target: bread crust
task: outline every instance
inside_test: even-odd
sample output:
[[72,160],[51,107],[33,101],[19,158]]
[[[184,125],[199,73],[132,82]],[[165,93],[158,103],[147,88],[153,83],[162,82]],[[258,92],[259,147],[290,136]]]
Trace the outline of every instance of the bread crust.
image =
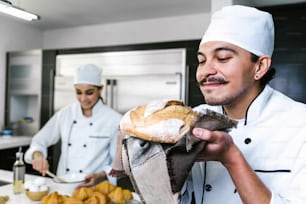
[[185,106],[182,101],[174,100],[164,101],[155,104],[155,102],[139,106],[132,110],[126,113],[121,121],[120,125],[120,129],[123,133],[140,138],[141,139],[149,141],[165,143],[175,143],[182,138],[184,134],[188,132],[193,125],[197,122],[199,117],[197,112],[193,111],[192,107]]

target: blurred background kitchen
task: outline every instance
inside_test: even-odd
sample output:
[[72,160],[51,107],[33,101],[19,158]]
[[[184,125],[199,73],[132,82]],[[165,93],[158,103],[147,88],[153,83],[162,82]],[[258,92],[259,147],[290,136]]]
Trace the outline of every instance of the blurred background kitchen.
[[[107,86],[103,96],[107,104],[122,113],[135,106],[159,98],[173,98],[183,100],[186,104],[193,106],[205,102],[195,82],[196,61],[196,54],[199,41],[207,26],[212,12],[226,5],[240,4],[254,6],[270,12],[274,15],[276,30],[276,38],[273,64],[277,71],[276,77],[272,82],[272,86],[284,92],[299,101],[306,102],[306,35],[306,1],[282,0],[258,0],[254,1],[232,0],[166,0],[156,0],[152,1],[134,0],[128,2],[123,0],[92,0],[88,1],[80,0],[55,0],[51,1],[19,0],[10,0],[12,5],[39,15],[41,19],[29,22],[0,13],[0,72],[0,125],[2,132],[5,136],[0,137],[0,169],[11,169],[17,147],[23,146],[24,151],[29,144],[31,138],[45,123],[56,110],[74,99],[71,79],[75,68],[80,64],[93,63],[103,68],[103,82]],[[51,169],[55,172],[58,148],[50,148]],[[10,134],[15,136],[8,139],[2,139]],[[30,168],[26,168],[28,173],[33,173]],[[8,133],[2,130],[12,130]]]

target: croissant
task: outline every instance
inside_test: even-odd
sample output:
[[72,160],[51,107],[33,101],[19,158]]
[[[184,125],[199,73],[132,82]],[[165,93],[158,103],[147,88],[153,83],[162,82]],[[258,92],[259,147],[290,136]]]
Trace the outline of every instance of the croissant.
[[83,203],[88,204],[107,204],[109,203],[109,199],[108,196],[105,195],[100,192],[94,192],[89,199],[88,199]]
[[72,195],[72,197],[77,199],[81,201],[83,201],[87,199],[93,194],[93,190],[90,188],[89,188],[84,187],[80,188],[74,191]]
[[133,196],[131,191],[127,189],[123,189],[123,195],[125,200],[128,201],[133,199]]
[[54,192],[50,194],[43,197],[42,202],[42,204],[64,204],[65,202],[68,198],[69,197],[65,195],[61,195],[57,193],[59,192]]
[[94,187],[94,191],[97,191],[103,193],[105,195],[107,195],[114,190],[115,190],[116,186],[112,184],[106,180],[98,184]]
[[121,187],[117,187],[116,189],[109,194],[109,199],[110,197],[111,202],[118,204],[124,204],[125,202],[122,189]]
[[108,194],[110,195],[108,195],[111,201],[112,202],[116,204],[123,204],[132,199],[132,194],[129,190],[125,189],[124,190],[120,187],[116,187],[116,189],[110,193]]
[[69,197],[64,203],[65,204],[85,204],[80,200],[78,199],[73,197]]

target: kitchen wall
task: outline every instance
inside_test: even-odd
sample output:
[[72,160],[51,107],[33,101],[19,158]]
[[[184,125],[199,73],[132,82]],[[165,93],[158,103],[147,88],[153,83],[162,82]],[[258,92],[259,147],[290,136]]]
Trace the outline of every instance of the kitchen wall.
[[200,14],[166,18],[162,18],[147,20],[143,20],[126,22],[109,24],[86,26],[73,28],[61,29],[46,31],[44,34],[44,49],[53,48],[75,48],[80,47],[103,46],[116,45],[133,44],[153,42],[173,41],[180,40],[200,39],[209,22],[210,14],[202,13],[204,14]]
[[[4,119],[5,85],[5,52],[10,51],[37,49],[72,48],[106,46],[145,43],[200,39],[209,23],[210,13],[198,14],[174,17],[153,19],[117,23],[86,26],[62,29],[58,29],[43,31],[36,29],[29,23],[12,18],[0,14],[0,23],[1,27],[0,38],[0,70],[2,74],[0,76],[0,127],[1,129]],[[219,0],[217,1],[212,1],[212,10],[215,10],[222,6],[241,3],[246,5],[246,2],[241,0]],[[253,1],[248,2],[248,4]]]
[[199,14],[176,17],[134,21],[119,23],[86,26],[62,29],[48,30],[43,32],[34,28],[30,24],[22,21],[18,21],[12,18],[0,15],[0,23],[1,27],[0,38],[0,70],[2,74],[0,80],[0,128],[4,123],[5,84],[5,52],[10,51],[36,49],[72,48],[116,45],[135,44],[153,42],[161,42],[181,40],[185,40],[200,39],[209,22],[210,14],[205,13]]
[[0,38],[0,93],[0,130],[3,126],[4,122],[4,114],[5,92],[5,87],[6,65],[6,52],[8,51],[23,50],[34,49],[43,47],[43,32],[30,26],[31,25],[23,22],[24,21],[19,21],[12,18],[0,15],[0,23],[1,27]]
[[[144,20],[117,23],[86,26],[62,29],[58,29],[42,31],[36,29],[27,22],[17,20],[14,18],[0,15],[0,23],[1,27],[0,40],[0,70],[2,74],[0,78],[0,129],[4,122],[5,85],[5,52],[10,51],[37,49],[72,48],[119,45],[170,41],[191,40],[200,39],[209,23],[210,13],[197,14],[182,16]],[[241,0],[218,0],[218,2],[212,0],[212,8],[216,9],[221,6],[230,5],[234,3],[247,3]]]

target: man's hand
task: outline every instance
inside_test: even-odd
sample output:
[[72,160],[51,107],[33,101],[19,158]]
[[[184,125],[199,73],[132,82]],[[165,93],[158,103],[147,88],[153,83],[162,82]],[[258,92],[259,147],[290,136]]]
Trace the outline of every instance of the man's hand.
[[223,163],[224,164],[231,161],[232,156],[232,151],[237,150],[238,150],[231,137],[228,133],[221,131],[210,131],[206,129],[198,128],[194,128],[192,132],[194,136],[198,138],[207,142],[202,152],[198,155],[197,160],[198,161],[219,161]]

